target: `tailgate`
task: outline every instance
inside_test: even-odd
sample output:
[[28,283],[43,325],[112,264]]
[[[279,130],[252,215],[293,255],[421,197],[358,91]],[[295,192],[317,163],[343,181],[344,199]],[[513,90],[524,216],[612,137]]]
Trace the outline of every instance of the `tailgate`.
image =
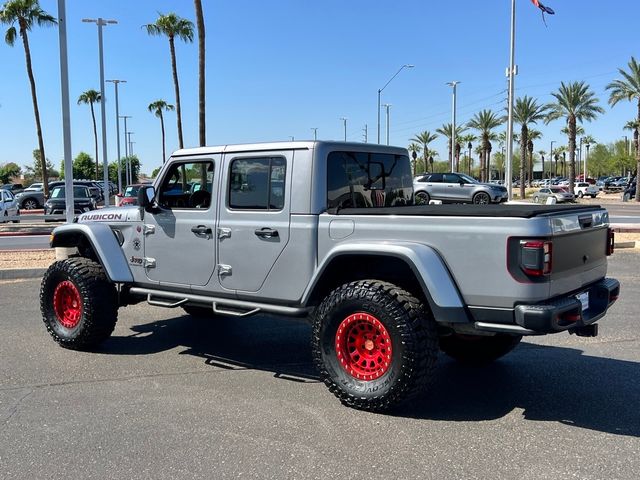
[[552,297],[578,290],[585,286],[602,278],[606,275],[607,267],[608,217],[606,210],[599,210],[592,212],[584,212],[566,213],[550,218],[553,231],[553,266],[550,278],[550,293]]

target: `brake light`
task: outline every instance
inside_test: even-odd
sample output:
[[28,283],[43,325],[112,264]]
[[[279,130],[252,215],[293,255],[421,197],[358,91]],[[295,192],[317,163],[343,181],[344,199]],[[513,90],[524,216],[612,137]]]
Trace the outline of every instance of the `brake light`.
[[526,275],[538,277],[551,274],[552,268],[552,242],[540,240],[524,240],[520,242],[521,256],[521,268]]
[[607,238],[606,255],[609,256],[613,254],[614,252],[614,240],[615,236],[614,232],[612,228],[608,228]]

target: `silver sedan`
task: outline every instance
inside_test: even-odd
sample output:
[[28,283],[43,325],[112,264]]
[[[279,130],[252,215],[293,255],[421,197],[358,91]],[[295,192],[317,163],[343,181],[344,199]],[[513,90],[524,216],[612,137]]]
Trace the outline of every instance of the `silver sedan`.
[[547,199],[552,197],[556,199],[556,203],[569,202],[573,202],[575,199],[574,195],[568,191],[560,187],[545,187],[534,193],[533,198],[533,203],[547,203]]

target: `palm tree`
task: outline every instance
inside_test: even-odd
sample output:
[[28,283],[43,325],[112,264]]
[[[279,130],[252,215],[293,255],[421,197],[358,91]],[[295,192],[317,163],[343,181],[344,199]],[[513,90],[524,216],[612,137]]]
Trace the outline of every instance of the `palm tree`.
[[160,119],[161,126],[162,142],[162,159],[164,164],[166,160],[165,141],[165,131],[164,126],[163,111],[174,111],[174,106],[170,104],[163,100],[160,99],[148,105],[148,110]]
[[[633,56],[628,64],[629,70],[628,72],[622,69],[618,70],[623,79],[615,80],[605,87],[610,91],[609,104],[614,107],[620,100],[636,101],[637,108],[636,127],[634,130],[634,137],[636,140],[636,177],[640,172],[640,146],[637,141],[638,129],[637,127],[640,122],[640,65]],[[640,202],[640,188],[636,188],[636,195],[635,200]]]
[[636,120],[632,120],[627,122],[623,128],[626,130],[629,130],[633,132],[634,141],[634,145],[637,151],[638,147],[639,134],[640,126],[640,121]]
[[547,106],[539,104],[536,99],[527,96],[516,99],[514,110],[514,118],[515,122],[521,125],[519,137],[521,158],[520,167],[520,199],[524,198],[525,192],[525,172],[530,172],[532,169],[527,170],[526,165],[527,152],[529,139],[529,125],[545,119],[547,112]]
[[204,19],[201,0],[194,0],[194,4],[196,17],[196,22],[198,37],[198,68],[199,90],[199,138],[200,146],[206,146],[206,129],[205,106],[205,30]]
[[30,84],[39,148],[42,167],[43,186],[44,194],[48,197],[48,176],[42,130],[40,120],[35,81],[32,68],[31,56],[28,37],[28,33],[35,24],[39,26],[52,26],[58,23],[56,19],[41,8],[37,0],[8,0],[0,11],[0,23],[10,26],[5,35],[5,41],[10,46],[14,46],[18,33],[22,39],[25,55],[27,72]]
[[[453,127],[451,123],[444,123],[440,128],[436,129],[436,132],[444,136],[448,139],[448,155],[449,163],[451,166],[452,154],[452,137]],[[462,125],[456,125],[456,140],[467,130],[466,126]],[[458,153],[459,145],[456,145],[456,153]]]
[[593,145],[597,144],[598,143],[593,136],[589,135],[585,135],[587,136],[582,137],[582,144],[586,145],[587,148],[587,152],[585,156],[583,161],[584,169],[584,176],[583,181],[587,182],[587,164],[589,148]]
[[99,168],[98,145],[98,141],[96,123],[94,108],[93,104],[101,101],[101,93],[95,90],[91,89],[81,94],[78,99],[77,104],[89,104],[93,123],[94,140],[95,148],[95,158],[96,180],[99,180]]
[[490,110],[486,109],[475,114],[473,118],[468,122],[467,126],[478,131],[480,140],[483,147],[483,154],[480,163],[480,173],[481,181],[486,181],[488,176],[489,158],[492,149],[491,140],[496,140],[498,137],[491,131],[504,123],[504,117],[498,115]]
[[[425,168],[428,172],[428,154],[429,150],[428,148],[428,144],[434,141],[438,136],[434,134],[427,130],[426,130],[416,135],[410,139],[411,142],[415,142],[422,145],[423,156],[424,160]],[[414,170],[414,174],[416,173]]]
[[532,141],[542,138],[542,133],[536,129],[532,129],[528,131],[528,140],[527,144],[528,158],[529,158],[528,163],[528,179],[529,185],[530,187],[533,180],[533,170],[534,160],[533,156],[534,148],[534,142]]
[[590,121],[596,118],[598,114],[604,113],[604,109],[598,105],[598,100],[594,93],[584,81],[578,82],[577,81],[566,84],[562,81],[560,87],[557,92],[553,92],[552,95],[556,101],[548,105],[550,111],[546,119],[546,123],[561,118],[566,118],[568,128],[569,180],[569,188],[571,193],[574,193],[575,171],[576,130],[578,122]]
[[[468,147],[468,144],[476,141],[478,139],[477,138],[474,134],[470,133],[466,133],[468,134],[461,135],[459,138],[460,143],[463,149],[466,151]],[[469,156],[468,169],[468,174],[471,175],[472,163],[472,158],[473,157]]]
[[179,149],[184,147],[182,128],[180,94],[174,41],[176,37],[186,42],[192,42],[194,34],[194,26],[191,21],[184,19],[174,13],[170,13],[166,15],[160,14],[156,22],[145,26],[149,35],[166,35],[169,41],[172,69],[176,100],[177,124]]
[[413,175],[416,176],[417,172],[417,158],[418,154],[422,151],[422,148],[420,144],[413,142],[407,147],[407,150],[412,154],[411,156],[413,160]]

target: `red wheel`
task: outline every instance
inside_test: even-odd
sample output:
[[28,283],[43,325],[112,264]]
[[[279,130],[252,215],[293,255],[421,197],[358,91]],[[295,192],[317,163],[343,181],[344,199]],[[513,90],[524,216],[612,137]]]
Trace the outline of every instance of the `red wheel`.
[[438,354],[436,325],[429,311],[411,294],[390,283],[374,280],[361,280],[342,285],[327,295],[314,311],[312,321],[313,325],[312,346],[316,366],[323,381],[332,393],[346,405],[361,409],[380,412],[385,411],[408,400],[423,390],[431,374]]
[[71,282],[67,280],[58,284],[54,292],[53,303],[55,315],[62,326],[71,329],[76,327],[80,321],[81,317],[83,304],[81,296],[76,286]]
[[391,338],[386,329],[375,316],[365,313],[356,313],[345,318],[339,326],[335,338],[335,347],[339,361],[346,372],[353,377],[362,380],[371,380],[376,379],[385,374],[389,368],[392,358],[392,351]]

